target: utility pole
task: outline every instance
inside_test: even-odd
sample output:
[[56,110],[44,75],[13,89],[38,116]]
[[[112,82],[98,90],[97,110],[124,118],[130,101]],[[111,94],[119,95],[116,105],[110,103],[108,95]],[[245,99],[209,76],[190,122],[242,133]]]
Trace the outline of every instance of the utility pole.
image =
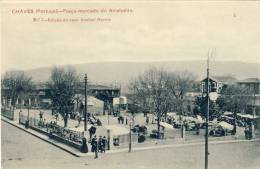
[[121,87],[120,85],[119,92],[119,102],[118,107],[119,117],[121,115],[120,108],[120,101],[121,91]]
[[256,85],[258,84],[254,84],[254,88],[253,91],[254,89],[253,93],[254,91],[253,96],[253,103],[254,101],[253,106],[253,115],[252,130],[252,138],[255,138],[255,123],[256,119],[255,121],[256,113],[256,108],[255,103],[256,105],[255,101],[256,103]]
[[86,133],[87,129],[87,117],[88,119],[87,115],[88,117],[87,112],[87,86],[88,80],[87,75],[86,73],[84,78],[85,82],[85,103],[84,118],[84,130]]
[[107,110],[108,120],[107,118],[108,122],[107,120],[109,126],[109,118],[110,108],[109,101],[107,101]]
[[131,127],[132,119],[129,124],[130,131],[129,134],[129,151],[130,153],[132,148],[132,144],[131,131]]
[[207,96],[206,94],[207,98],[207,104],[206,119],[206,126],[205,141],[205,169],[208,169],[208,154],[209,156],[208,147],[208,129],[209,113],[209,100],[210,102],[209,97],[210,88],[209,77],[209,54],[208,52],[207,65]]

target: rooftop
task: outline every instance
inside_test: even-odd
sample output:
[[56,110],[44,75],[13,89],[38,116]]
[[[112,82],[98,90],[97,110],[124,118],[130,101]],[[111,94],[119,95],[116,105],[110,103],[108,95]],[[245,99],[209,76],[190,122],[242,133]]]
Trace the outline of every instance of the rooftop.
[[260,80],[257,78],[248,78],[243,80],[238,82],[239,83],[260,83]]

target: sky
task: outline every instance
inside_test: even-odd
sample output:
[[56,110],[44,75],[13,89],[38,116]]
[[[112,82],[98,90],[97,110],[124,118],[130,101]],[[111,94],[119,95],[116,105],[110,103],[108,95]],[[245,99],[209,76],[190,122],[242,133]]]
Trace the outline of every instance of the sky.
[[[260,62],[260,2],[247,2],[237,1],[223,2],[188,1],[180,2],[176,1],[172,2],[167,1],[141,2],[98,2],[58,3],[44,2],[33,3],[29,1],[25,3],[13,2],[3,2],[1,13],[1,72],[13,69],[30,69],[57,65],[76,64],[92,62],[119,61],[132,61],[136,62],[157,61],[180,60],[205,60],[209,50],[216,49],[216,53],[213,58],[214,60],[225,61],[231,61]],[[130,9],[134,12],[124,13],[71,13],[49,14],[35,13],[36,9],[45,10],[65,10],[108,9]],[[75,22],[59,22],[59,23],[40,21],[34,22],[32,18],[57,19],[91,19],[104,18],[111,21]],[[29,9],[34,11],[34,13],[16,13],[16,11]]]

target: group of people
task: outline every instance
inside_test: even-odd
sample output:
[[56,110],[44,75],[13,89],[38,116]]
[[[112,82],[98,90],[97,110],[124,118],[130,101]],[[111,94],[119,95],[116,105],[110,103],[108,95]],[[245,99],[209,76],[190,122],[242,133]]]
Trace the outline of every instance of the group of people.
[[[121,124],[119,123],[124,124],[124,122],[125,118],[123,116],[119,116],[118,119],[118,124]],[[127,121],[128,121],[126,117],[126,123],[127,125]]]
[[103,153],[105,153],[108,141],[105,136],[102,137],[101,135],[98,140],[96,136],[96,135],[92,138],[91,143],[91,151],[94,152],[95,152],[95,158],[98,158],[98,152]]

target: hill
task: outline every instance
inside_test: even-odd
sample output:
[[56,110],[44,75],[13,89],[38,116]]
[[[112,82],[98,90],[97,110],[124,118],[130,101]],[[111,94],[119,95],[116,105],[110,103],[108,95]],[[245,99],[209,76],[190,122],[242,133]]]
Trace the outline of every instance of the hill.
[[[115,83],[119,83],[126,84],[131,78],[136,76],[143,72],[147,69],[151,67],[156,67],[171,71],[189,71],[195,74],[198,80],[206,76],[206,61],[170,61],[168,62],[104,62],[90,63],[70,65],[64,65],[64,67],[70,66],[75,68],[78,73],[82,76],[87,72],[90,82],[95,83],[108,84]],[[210,66],[210,71],[212,75],[222,76],[225,75],[232,75],[238,79],[242,79],[250,77],[260,77],[260,63],[233,62],[221,62],[212,62]],[[52,67],[47,67],[43,68],[39,68],[25,71],[26,74],[32,77],[34,81],[46,81],[50,76],[51,71]]]

